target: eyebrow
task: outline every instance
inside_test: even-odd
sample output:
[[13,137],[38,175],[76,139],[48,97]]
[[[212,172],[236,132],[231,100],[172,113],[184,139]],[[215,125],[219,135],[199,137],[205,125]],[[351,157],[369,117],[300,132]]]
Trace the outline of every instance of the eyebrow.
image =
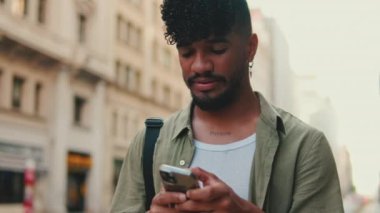
[[228,39],[227,39],[224,37],[217,37],[210,39],[206,40],[207,43],[229,43]]
[[[226,37],[222,37],[222,36],[220,37],[214,37],[210,39],[206,39],[206,43],[214,44],[215,43],[229,43],[229,41]],[[189,42],[185,42],[183,43],[177,43],[176,46],[178,48],[189,46],[191,45],[191,42],[187,43]]]

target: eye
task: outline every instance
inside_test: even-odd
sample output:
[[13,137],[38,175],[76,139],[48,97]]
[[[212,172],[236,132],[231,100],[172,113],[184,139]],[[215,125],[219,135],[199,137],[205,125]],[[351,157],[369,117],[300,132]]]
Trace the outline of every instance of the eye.
[[191,51],[187,51],[183,53],[180,55],[184,58],[189,58],[192,54],[192,52]]
[[189,48],[180,48],[178,51],[180,56],[184,58],[188,58],[193,54],[193,50]]
[[228,48],[227,47],[225,44],[216,44],[211,47],[211,52],[215,54],[222,54],[226,52]]
[[223,48],[219,49],[212,49],[212,52],[215,54],[219,54],[217,55],[225,53],[227,49],[228,48]]

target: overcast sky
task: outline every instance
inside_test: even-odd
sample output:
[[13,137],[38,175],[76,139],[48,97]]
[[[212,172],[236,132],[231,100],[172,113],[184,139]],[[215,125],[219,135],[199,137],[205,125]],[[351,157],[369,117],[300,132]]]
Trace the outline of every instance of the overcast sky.
[[338,114],[339,122],[338,142],[348,147],[352,159],[354,182],[359,192],[368,195],[374,195],[380,182],[380,71],[380,0],[316,0],[312,1],[290,0],[281,3],[277,0],[247,0],[255,8],[260,8],[264,14],[275,19],[285,36],[289,46],[291,69],[298,74],[311,74],[317,76],[317,83],[318,93],[323,97],[329,97]]

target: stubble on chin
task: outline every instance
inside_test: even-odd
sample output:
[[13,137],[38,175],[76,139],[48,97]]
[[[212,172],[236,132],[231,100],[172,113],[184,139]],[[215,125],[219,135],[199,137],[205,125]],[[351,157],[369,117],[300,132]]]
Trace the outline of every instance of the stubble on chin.
[[236,97],[237,88],[229,88],[231,89],[227,90],[220,94],[214,97],[212,97],[208,94],[204,94],[203,97],[199,97],[192,92],[191,94],[192,98],[194,104],[202,110],[205,111],[217,111],[224,108],[233,103],[233,102]]

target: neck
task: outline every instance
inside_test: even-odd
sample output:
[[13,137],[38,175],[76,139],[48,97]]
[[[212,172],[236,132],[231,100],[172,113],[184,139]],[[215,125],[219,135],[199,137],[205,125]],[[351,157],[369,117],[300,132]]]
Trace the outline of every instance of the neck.
[[256,123],[260,113],[260,106],[259,99],[255,93],[249,87],[249,90],[245,90],[237,97],[233,103],[217,111],[205,111],[196,106],[194,107],[192,123],[195,137],[197,139],[207,143],[228,143],[246,138],[247,137],[256,132]]
[[235,120],[240,120],[241,118],[245,118],[250,115],[260,115],[260,108],[259,99],[250,86],[245,87],[247,88],[242,88],[242,92],[236,97],[234,101],[225,107],[218,110],[208,111],[203,110],[196,106],[194,108],[194,116],[198,118],[207,120],[211,121],[221,122],[225,120],[231,122]]
[[240,98],[233,103],[219,110],[215,111],[205,111],[196,106],[195,105],[194,111],[194,115],[200,118],[206,119],[211,121],[215,120],[216,121],[221,121],[226,120],[230,121],[237,120],[240,118],[243,118],[250,114],[259,114],[259,101],[258,96],[257,98],[253,91],[248,97]]

